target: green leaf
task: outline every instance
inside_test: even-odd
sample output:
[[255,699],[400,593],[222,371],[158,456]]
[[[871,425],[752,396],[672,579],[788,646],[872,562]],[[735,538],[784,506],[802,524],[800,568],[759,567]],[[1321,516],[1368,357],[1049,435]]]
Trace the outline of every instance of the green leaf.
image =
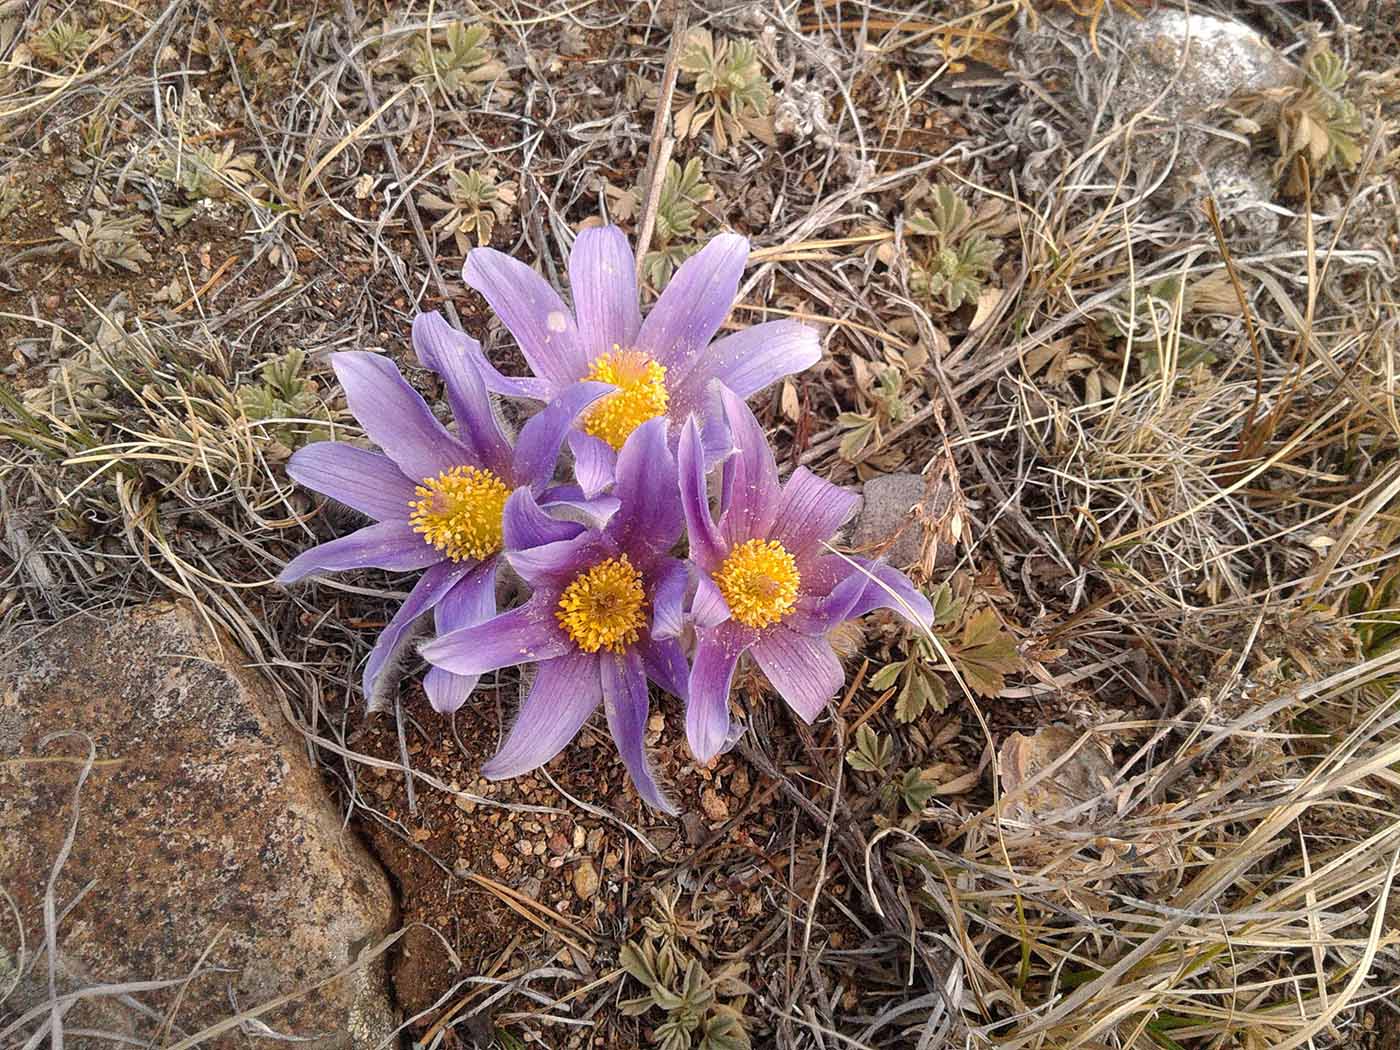
[[925,778],[925,770],[912,769],[903,774],[900,786],[901,797],[911,812],[919,812],[936,791],[937,785],[934,781]]
[[1005,675],[1020,671],[1024,665],[1017,650],[1014,639],[1004,630],[994,610],[983,609],[973,615],[964,625],[962,638],[950,655],[970,688],[983,697],[995,697],[1005,688]]
[[893,753],[892,741],[884,737],[867,724],[861,726],[857,733],[857,745],[847,753],[846,760],[852,768],[860,771],[883,774],[892,759]]
[[869,678],[868,684],[871,689],[878,691],[882,691],[892,686],[908,663],[907,659],[887,664]]

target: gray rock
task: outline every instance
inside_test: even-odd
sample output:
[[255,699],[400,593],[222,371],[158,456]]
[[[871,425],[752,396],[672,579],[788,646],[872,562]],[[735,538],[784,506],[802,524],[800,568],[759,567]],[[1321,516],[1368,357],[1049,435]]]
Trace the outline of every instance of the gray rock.
[[[135,981],[178,981],[173,987],[132,992],[137,1008],[110,995],[85,998],[66,1014],[64,1027],[96,1029],[142,1040],[174,1040],[343,970],[394,929],[397,915],[386,876],[344,824],[275,695],[225,638],[212,632],[192,609],[165,605],[75,618],[10,641],[0,656],[0,755],[0,883],[13,899],[24,940],[19,940],[11,908],[0,908],[0,994],[28,971],[3,1006],[15,1018],[50,999],[43,915],[45,890],[72,820],[74,790],[91,742],[97,759],[80,791],[76,838],[56,880],[58,992]],[[209,1040],[203,1046],[285,1046],[269,1034],[301,1038],[303,1047],[375,1047],[393,1030],[394,1016],[381,960],[260,1017],[251,1027]],[[49,1020],[46,1010],[13,1033],[19,1042]],[[108,1046],[108,1041],[68,1037],[68,1046]]]
[[925,530],[923,520],[913,509],[925,500],[927,488],[925,479],[920,475],[901,473],[872,478],[863,485],[863,501],[851,538],[851,545],[862,553],[871,556],[883,556],[890,565],[903,570],[921,559]]
[[[1261,35],[1243,23],[1213,15],[1163,8],[1135,17],[1106,17],[1099,27],[1099,55],[1093,52],[1078,23],[1052,16],[1018,35],[1018,61],[1023,71],[1035,75],[1038,70],[1078,67],[1077,90],[1060,95],[1067,104],[1078,108],[1085,127],[1095,121],[1094,111],[1103,105],[1119,127],[1132,124],[1131,161],[1141,187],[1160,182],[1162,202],[1177,212],[1213,194],[1222,215],[1250,232],[1266,237],[1278,228],[1273,210],[1274,179],[1269,160],[1230,131],[1225,104],[1237,96],[1296,84],[1300,72]],[[1110,126],[1099,120],[1100,135]]]

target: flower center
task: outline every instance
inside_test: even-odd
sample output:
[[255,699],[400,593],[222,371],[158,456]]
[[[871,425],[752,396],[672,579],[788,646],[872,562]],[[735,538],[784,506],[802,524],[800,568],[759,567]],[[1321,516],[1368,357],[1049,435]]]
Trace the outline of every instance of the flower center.
[[615,344],[613,350],[602,354],[593,360],[584,379],[610,383],[619,387],[617,391],[604,397],[585,413],[581,425],[585,432],[606,442],[616,450],[620,450],[630,434],[643,423],[666,412],[669,397],[665,384],[666,368],[641,351],[624,349]]
[[555,616],[578,647],[589,654],[605,648],[617,653],[636,641],[644,624],[645,598],[641,575],[624,555],[604,561],[577,576],[562,593]]
[[458,466],[425,480],[416,489],[417,499],[410,501],[410,525],[429,543],[454,562],[469,558],[481,560],[499,551],[502,545],[504,506],[512,490],[491,471],[471,466]]
[[792,555],[777,541],[752,539],[733,548],[713,577],[728,605],[733,619],[750,628],[761,628],[779,622],[794,609],[801,578]]

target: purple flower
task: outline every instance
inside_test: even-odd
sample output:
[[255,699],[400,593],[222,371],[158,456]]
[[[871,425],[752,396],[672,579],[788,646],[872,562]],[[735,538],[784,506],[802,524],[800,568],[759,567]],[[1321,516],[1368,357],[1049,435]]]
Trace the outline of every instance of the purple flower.
[[[526,423],[513,448],[501,430],[480,371],[485,361],[477,342],[451,328],[436,312],[415,318],[412,337],[420,362],[442,376],[457,428],[455,436],[442,425],[388,357],[357,351],[332,354],[331,363],[344,389],[350,409],[382,454],[337,442],[316,442],[297,451],[287,466],[291,478],[376,520],[374,524],[301,553],[286,566],[278,580],[287,584],[313,574],[372,567],[398,571],[427,570],[377,640],[363,673],[363,688],[372,708],[382,702],[382,690],[393,678],[386,674],[418,618],[432,610],[440,634],[493,617],[496,610],[496,575],[503,543],[502,515],[512,493],[571,505],[573,514],[607,516],[617,505],[611,496],[585,502],[566,488],[548,490],[565,433],[581,410],[611,389],[599,383],[577,384]],[[442,713],[457,710],[473,689],[477,679],[432,668],[423,683],[433,707]]]
[[554,398],[571,383],[586,379],[614,383],[619,389],[585,413],[569,438],[579,484],[588,496],[604,489],[612,480],[618,451],[632,431],[648,419],[666,415],[678,424],[696,412],[707,426],[704,432],[712,458],[728,447],[706,391],[716,379],[744,398],[787,375],[806,369],[821,358],[817,333],[794,320],[768,322],[711,342],[732,306],[748,255],[748,240],[735,234],[720,235],[681,266],[644,321],[640,314],[633,252],[623,232],[612,226],[583,230],[576,238],[568,263],[574,310],[530,267],[496,250],[478,247],[469,253],[463,271],[464,282],[482,294],[518,342],[535,378],[508,378],[492,370],[485,379],[495,392],[543,400]]
[[682,564],[667,553],[681,535],[683,524],[675,461],[667,441],[667,421],[654,418],[635,430],[618,456],[615,492],[621,506],[603,529],[595,530],[544,515],[530,490],[517,490],[506,503],[504,529],[508,561],[533,590],[526,604],[484,622],[442,634],[422,648],[422,655],[438,668],[466,677],[521,663],[537,662],[539,666],[520,712],[500,751],[481,770],[489,779],[519,776],[548,762],[570,742],[601,702],[622,760],[644,800],[665,812],[677,812],[659,790],[645,758],[643,737],[649,710],[648,679],[684,698],[688,668],[678,641],[654,635],[653,624],[678,620],[686,573]]
[[932,623],[932,606],[904,575],[881,563],[823,553],[824,545],[855,511],[858,496],[824,481],[800,466],[780,488],[774,458],[759,424],[740,397],[721,387],[717,392],[736,451],[723,465],[719,491],[720,515],[716,524],[708,507],[701,432],[694,419],[686,423],[679,441],[680,485],[692,559],[698,571],[690,613],[696,629],[696,645],[690,677],[686,724],[689,745],[698,759],[706,761],[722,750],[729,732],[729,687],[739,657],[748,650],[789,707],[810,723],[842,686],[845,673],[825,634],[838,623],[884,606],[928,628]]

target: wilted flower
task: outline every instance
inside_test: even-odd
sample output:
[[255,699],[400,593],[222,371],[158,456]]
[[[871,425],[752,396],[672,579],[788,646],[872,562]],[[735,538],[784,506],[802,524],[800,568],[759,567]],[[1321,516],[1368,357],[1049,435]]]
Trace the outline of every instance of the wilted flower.
[[525,604],[485,622],[442,634],[422,648],[422,655],[439,668],[467,677],[522,663],[538,662],[537,673],[503,747],[481,770],[489,779],[504,779],[532,771],[558,754],[574,737],[601,702],[620,754],[641,796],[655,807],[675,813],[660,791],[646,763],[643,738],[649,709],[648,678],[680,697],[685,696],[687,669],[682,649],[674,637],[659,639],[653,632],[654,622],[677,620],[685,579],[685,567],[667,553],[681,535],[683,524],[674,457],[668,446],[666,420],[653,418],[633,433],[618,456],[615,491],[620,507],[603,529],[593,530],[543,514],[529,489],[517,490],[506,503],[504,525],[506,557],[533,591]]
[[[432,610],[440,634],[488,619],[496,612],[496,574],[503,545],[502,513],[513,493],[572,504],[571,513],[604,517],[617,507],[613,497],[583,502],[570,489],[550,487],[563,437],[581,411],[610,389],[599,383],[576,384],[525,424],[513,449],[497,422],[481,372],[485,362],[478,343],[452,328],[436,312],[416,318],[412,337],[420,361],[442,377],[458,430],[450,434],[388,358],[368,352],[340,352],[330,357],[353,414],[383,454],[331,441],[309,444],[294,455],[286,468],[293,479],[375,519],[375,523],[306,551],[287,564],[278,581],[290,583],[316,573],[373,567],[397,571],[427,570],[377,640],[363,673],[364,690],[373,707],[388,679],[385,673],[418,618]],[[456,711],[474,687],[476,679],[432,668],[423,683],[435,710]]]
[[687,421],[679,441],[680,485],[692,559],[698,571],[690,612],[696,629],[696,645],[690,677],[686,727],[691,749],[702,762],[722,750],[729,731],[728,695],[737,660],[750,651],[776,691],[801,718],[810,723],[843,685],[844,671],[826,635],[838,624],[884,606],[928,628],[933,622],[932,606],[903,574],[877,562],[824,553],[824,544],[856,510],[857,495],[830,484],[800,466],[780,488],[775,460],[757,420],[738,396],[723,387],[718,392],[736,452],[722,466],[719,523],[715,523],[708,506],[701,432],[695,421]]
[[579,379],[613,383],[619,388],[585,413],[569,438],[580,486],[591,496],[612,481],[618,450],[637,427],[651,418],[667,417],[679,423],[695,412],[702,418],[707,447],[715,457],[727,445],[706,392],[716,379],[744,398],[785,376],[806,369],[821,358],[816,332],[793,320],[767,322],[711,342],[732,307],[748,254],[748,240],[733,233],[719,236],[681,266],[644,321],[640,313],[633,252],[624,234],[616,226],[583,230],[576,239],[568,263],[574,310],[530,267],[498,251],[480,247],[469,252],[463,271],[465,283],[482,294],[518,342],[535,378],[509,378],[494,372],[487,375],[488,386],[501,393],[548,401]]

